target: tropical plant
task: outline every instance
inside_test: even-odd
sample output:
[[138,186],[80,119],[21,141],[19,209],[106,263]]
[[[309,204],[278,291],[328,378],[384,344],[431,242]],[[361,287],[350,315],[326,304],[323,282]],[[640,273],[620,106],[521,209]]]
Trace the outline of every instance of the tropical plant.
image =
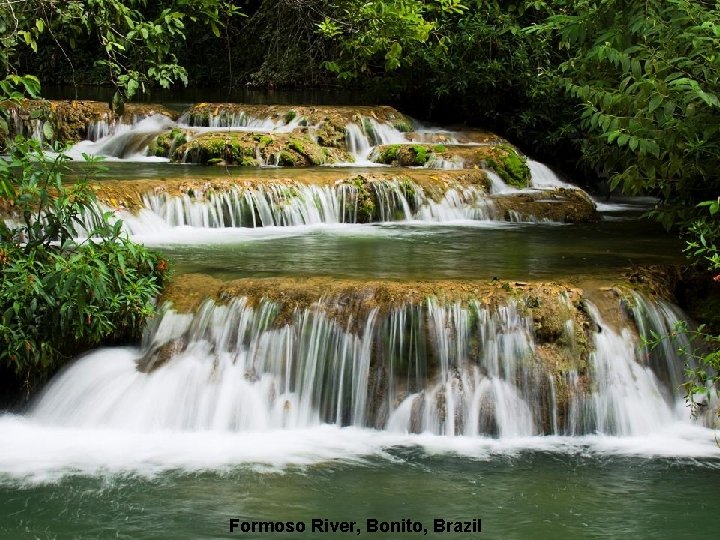
[[583,143],[583,158],[609,180],[612,188],[619,187],[630,194],[651,193],[661,197],[663,205],[654,215],[667,225],[685,222],[695,216],[696,203],[717,195],[720,185],[720,63],[720,10],[717,3],[692,0],[650,0],[643,2],[629,2],[624,0],[574,2],[570,13],[556,14],[543,23],[530,28],[531,32],[554,32],[560,37],[560,45],[570,53],[570,58],[561,64],[557,72],[558,81],[579,104],[585,136]]
[[154,312],[154,301],[167,277],[167,262],[142,246],[132,243],[123,234],[121,221],[110,223],[109,216],[101,212],[87,178],[83,177],[69,186],[64,185],[69,175],[65,156],[60,152],[50,159],[38,142],[19,138],[14,142],[9,159],[0,161],[1,210],[6,219],[0,222],[0,366],[19,375],[29,388],[43,380],[74,355],[97,344],[138,338],[145,320]]
[[172,0],[156,3],[145,0],[98,0],[57,2],[50,0],[27,0],[21,3],[10,0],[0,0],[0,42],[3,46],[0,56],[0,76],[15,73],[15,62],[18,50],[22,44],[38,54],[40,43],[59,48],[68,63],[72,66],[72,53],[79,43],[96,42],[102,55],[95,63],[106,69],[108,80],[117,88],[112,107],[119,111],[123,103],[139,93],[143,93],[154,83],[166,89],[175,82],[188,83],[187,72],[174,53],[186,38],[187,24],[204,25],[216,36],[220,36],[221,28],[228,18],[242,13],[230,0]]

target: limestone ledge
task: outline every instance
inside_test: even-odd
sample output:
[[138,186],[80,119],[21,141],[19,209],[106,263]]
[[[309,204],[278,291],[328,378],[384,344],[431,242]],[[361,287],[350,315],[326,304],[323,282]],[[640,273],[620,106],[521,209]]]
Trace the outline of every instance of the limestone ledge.
[[[169,196],[180,196],[189,195],[199,200],[210,194],[237,189],[242,190],[271,185],[279,185],[289,187],[307,185],[332,186],[351,183],[369,197],[373,197],[372,190],[367,189],[372,182],[393,181],[402,182],[408,190],[414,189],[414,185],[419,186],[427,196],[437,201],[441,199],[448,190],[473,186],[493,201],[500,219],[547,221],[566,223],[596,222],[600,217],[591,198],[582,190],[561,188],[553,190],[527,191],[506,194],[490,195],[487,174],[480,169],[456,170],[442,170],[416,169],[399,171],[365,172],[353,174],[330,168],[319,170],[296,169],[291,176],[280,170],[264,171],[260,174],[190,179],[184,178],[174,178],[143,180],[126,180],[100,183],[93,185],[99,200],[114,210],[126,210],[136,213],[144,206],[142,199],[144,194],[165,194]],[[375,221],[377,217],[374,212],[370,212],[365,222]]]
[[301,125],[319,125],[324,123],[341,125],[343,129],[348,123],[361,122],[363,118],[371,118],[381,123],[388,123],[400,131],[409,132],[414,128],[410,119],[392,107],[388,106],[319,106],[297,105],[272,105],[229,103],[197,103],[188,108],[185,113],[195,126],[208,126],[211,118],[237,116],[241,114],[254,118],[267,118],[276,122],[287,123],[296,121]]
[[[294,323],[297,313],[307,309],[321,312],[345,329],[362,336],[365,322],[372,311],[376,310],[380,321],[394,309],[424,306],[432,297],[440,307],[455,303],[465,306],[471,301],[490,311],[513,303],[519,314],[526,318],[528,332],[532,334],[534,345],[531,356],[522,360],[526,373],[541,373],[540,384],[548,384],[552,380],[559,425],[563,425],[573,393],[590,391],[592,384],[590,366],[594,332],[603,330],[590,315],[589,301],[600,311],[602,324],[618,332],[628,330],[638,334],[637,324],[626,304],[629,292],[636,289],[638,269],[631,269],[623,276],[615,276],[607,280],[590,280],[568,283],[533,281],[471,280],[401,281],[338,279],[322,277],[300,278],[250,278],[226,281],[202,274],[187,274],[177,277],[166,289],[160,301],[165,308],[184,313],[193,313],[208,299],[221,306],[241,297],[246,298],[249,306],[254,307],[265,301],[273,302],[278,307],[272,326],[279,327]],[[149,371],[155,369],[186,348],[188,343],[181,337],[155,344],[138,363],[138,370]],[[660,281],[673,274],[674,269],[657,267],[647,270]],[[652,289],[652,295],[662,295],[667,291],[662,286]],[[478,353],[473,345],[474,336],[469,343],[471,359]],[[575,381],[572,386],[568,383],[571,372]]]
[[[274,324],[279,327],[293,322],[296,312],[308,309],[317,309],[350,331],[361,335],[367,316],[375,309],[381,318],[394,309],[409,305],[422,306],[432,297],[441,305],[474,301],[484,308],[495,309],[513,302],[521,315],[526,316],[536,345],[535,359],[543,369],[556,375],[558,392],[562,393],[563,376],[569,371],[576,371],[582,379],[586,372],[595,324],[587,313],[586,302],[589,296],[604,296],[608,302],[599,306],[605,318],[605,310],[624,316],[623,327],[633,322],[619,309],[620,293],[613,287],[606,288],[593,283],[589,291],[575,284],[548,282],[533,282],[473,280],[401,281],[337,279],[321,277],[301,278],[250,278],[226,281],[203,274],[186,274],[177,277],[166,289],[159,302],[166,308],[185,313],[195,312],[205,301],[210,300],[220,305],[245,296],[250,306],[256,306],[263,301],[270,301],[280,306]],[[567,321],[572,321],[570,332]]]
[[429,144],[398,144],[379,146],[372,156],[375,162],[398,166],[431,166],[441,161],[448,162],[457,168],[481,168],[494,170],[507,184],[519,188],[527,187],[531,180],[531,174],[526,162],[526,158],[514,147],[508,143],[499,141],[493,144],[484,144],[476,146],[463,145]]
[[[334,147],[321,146],[317,141],[301,130],[291,133],[261,133],[220,131],[201,134],[192,138],[188,132],[179,132],[174,130],[168,134],[160,135],[150,147],[155,155],[168,155],[172,161],[210,165],[237,165],[249,167],[256,167],[262,164],[269,164],[287,167],[305,167],[351,161],[352,159],[344,150]],[[164,141],[171,139],[170,145]]]
[[539,221],[546,221],[562,223],[579,223],[596,222],[600,220],[600,216],[594,203],[587,193],[579,189],[558,188],[553,190],[530,191],[495,195],[491,198],[506,220],[512,221],[514,217],[525,218],[533,218]]
[[30,135],[33,130],[33,122],[49,123],[52,129],[54,140],[69,143],[81,141],[88,137],[88,127],[94,122],[105,121],[109,122],[121,120],[126,123],[130,123],[154,114],[162,114],[174,120],[178,118],[178,113],[159,104],[129,103],[125,105],[123,114],[118,116],[110,109],[108,103],[88,100],[24,100],[18,103],[4,103],[19,124],[10,123],[11,135]]
[[174,178],[124,180],[96,183],[93,187],[99,200],[114,209],[123,209],[135,212],[143,207],[142,198],[144,194],[166,194],[170,196],[190,195],[199,198],[213,192],[220,192],[235,189],[250,189],[263,186],[278,185],[290,187],[304,185],[333,186],[344,183],[365,184],[372,182],[397,180],[415,183],[431,196],[440,197],[451,187],[474,186],[487,191],[487,175],[481,170],[454,171],[408,170],[393,172],[372,172],[351,174],[341,169],[324,168],[322,169],[303,169],[293,170],[291,177],[286,170],[268,169],[252,174],[233,176],[224,176],[190,179],[185,177]]

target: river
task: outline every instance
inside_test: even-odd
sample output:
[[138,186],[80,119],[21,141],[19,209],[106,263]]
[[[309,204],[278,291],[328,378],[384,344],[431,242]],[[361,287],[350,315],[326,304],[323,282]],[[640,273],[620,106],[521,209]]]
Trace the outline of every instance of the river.
[[[684,359],[672,346],[648,351],[641,338],[671,331],[684,314],[651,291],[632,292],[621,286],[639,265],[676,264],[682,260],[682,243],[640,216],[654,204],[648,199],[595,200],[599,217],[572,224],[537,214],[542,205],[557,207],[573,188],[539,163],[530,161],[534,186],[518,191],[493,174],[485,188],[457,172],[458,159],[438,159],[445,171],[375,166],[372,149],[388,142],[402,145],[406,135],[379,121],[348,127],[346,144],[364,166],[289,168],[263,165],[257,168],[188,165],[145,156],[147,131],[127,160],[123,148],[136,125],[115,128],[103,140],[82,142],[83,148],[113,152],[97,182],[108,190],[103,202],[125,220],[131,237],[164,253],[173,263],[180,293],[170,298],[182,306],[199,288],[220,301],[196,307],[195,315],[162,311],[137,346],[91,350],[55,377],[25,410],[0,415],[0,538],[340,538],[348,534],[312,531],[312,519],[355,522],[352,535],[389,539],[426,535],[441,538],[680,538],[717,535],[720,455],[712,417],[692,419],[681,389]],[[304,533],[230,533],[230,520],[304,523]],[[482,522],[482,533],[435,533],[434,520]],[[456,145],[481,145],[435,127],[415,126],[426,138],[449,137]],[[296,118],[264,122],[265,134],[283,133]],[[506,197],[526,197],[530,210],[505,210]],[[191,126],[166,119],[152,125],[160,133]],[[357,210],[369,196],[375,206],[368,224]],[[400,532],[371,532],[368,519]],[[144,189],[133,204],[124,190]],[[415,525],[421,533],[402,532]]]

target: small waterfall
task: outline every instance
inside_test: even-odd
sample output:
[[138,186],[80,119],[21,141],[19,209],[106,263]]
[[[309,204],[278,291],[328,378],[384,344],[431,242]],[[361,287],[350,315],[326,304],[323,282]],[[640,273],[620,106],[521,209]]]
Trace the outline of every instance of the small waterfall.
[[369,216],[361,213],[361,198],[371,196],[373,212],[372,221],[382,222],[401,221],[424,221],[441,222],[461,220],[492,220],[501,218],[482,189],[473,186],[448,189],[441,198],[430,196],[418,185],[405,180],[377,180],[358,186],[351,183],[342,183],[330,186],[294,184],[268,184],[245,188],[238,187],[219,191],[195,189],[184,194],[175,196],[164,193],[146,193],[143,197],[144,208],[135,216],[123,211],[120,216],[132,234],[151,233],[169,227],[187,226],[205,228],[292,226],[366,222]]
[[269,184],[243,190],[239,189],[203,194],[199,189],[190,194],[175,197],[162,194],[147,194],[142,197],[147,209],[160,218],[169,226],[188,226],[205,228],[291,226],[325,223],[355,222],[357,189],[350,185],[331,186]]
[[[131,125],[122,123],[114,124],[113,129],[107,128],[109,134],[94,141],[84,141],[77,144],[66,153],[74,159],[82,160],[82,154],[102,156],[110,158],[119,158],[144,157],[148,145],[155,137],[173,127],[175,123],[165,115],[155,114]],[[96,135],[103,133],[107,127],[96,127]],[[168,160],[161,158],[156,158],[164,161]]]
[[521,190],[508,186],[502,179],[498,174],[491,170],[485,170],[486,175],[490,181],[490,191],[492,194],[515,193],[519,192]]
[[527,164],[531,173],[531,186],[538,188],[548,188],[552,189],[559,188],[576,189],[576,186],[563,181],[547,166],[540,162],[527,158]]
[[457,156],[450,159],[446,159],[438,156],[433,156],[426,162],[425,167],[430,169],[449,170],[460,170],[464,168],[464,160]]
[[43,131],[43,127],[44,121],[39,118],[29,118],[25,115],[21,114],[17,108],[8,108],[9,118],[13,128],[10,132],[17,135],[37,140],[42,143],[45,139]]
[[392,125],[385,123],[381,123],[370,117],[361,117],[359,125],[355,123],[351,123],[346,126],[346,143],[348,150],[353,157],[356,164],[376,165],[370,158],[372,152],[374,148],[381,145],[394,144],[403,144],[409,142],[404,134]]
[[297,116],[290,118],[279,117],[276,121],[269,117],[255,117],[243,111],[221,110],[216,114],[211,114],[192,112],[186,112],[180,116],[178,123],[181,127],[196,128],[207,128],[211,131],[220,129],[242,131],[269,132],[290,132],[299,127],[303,119]]
[[[144,429],[244,431],[303,428],[325,424],[374,428],[399,433],[429,433],[446,436],[489,436],[507,438],[547,434],[585,434],[640,435],[655,432],[683,418],[677,392],[664,386],[650,365],[637,356],[639,340],[629,327],[615,333],[591,304],[588,308],[599,329],[592,334],[594,349],[586,372],[556,372],[538,359],[532,321],[514,301],[492,309],[477,303],[442,303],[430,297],[424,304],[408,304],[382,311],[377,306],[363,312],[337,311],[337,301],[331,297],[283,316],[284,306],[263,300],[256,304],[240,297],[224,307],[207,301],[194,316],[168,311],[148,328],[137,368],[126,359],[106,362],[91,358],[80,360],[52,383],[30,415],[41,422],[63,426]],[[662,324],[668,323],[662,307],[652,312]]]
[[349,153],[353,156],[356,163],[361,163],[370,162],[369,158],[372,148],[367,136],[357,124],[351,123],[346,126],[346,143]]

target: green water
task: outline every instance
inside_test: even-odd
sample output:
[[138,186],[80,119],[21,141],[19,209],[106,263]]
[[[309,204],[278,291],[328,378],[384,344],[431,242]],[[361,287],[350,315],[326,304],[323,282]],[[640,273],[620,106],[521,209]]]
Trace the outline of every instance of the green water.
[[230,231],[214,243],[205,234],[192,239],[192,232],[185,233],[182,244],[159,244],[160,249],[174,261],[178,272],[202,272],[225,278],[289,276],[322,276],[356,278],[429,279],[557,279],[581,276],[612,277],[636,264],[673,264],[681,261],[681,243],[651,222],[632,220],[570,226],[550,225],[509,224],[498,227],[390,225],[321,228],[292,233],[288,231]]
[[327,464],[280,472],[260,472],[243,468],[214,473],[169,473],[150,478],[123,476],[67,478],[56,484],[18,487],[4,483],[0,485],[0,537],[9,539],[32,538],[132,538],[136,539],[255,538],[338,538],[352,536],[339,534],[228,534],[229,519],[303,521],[309,526],[312,518],[357,521],[364,537],[389,539],[419,536],[412,534],[369,534],[363,529],[367,518],[390,521],[409,518],[429,528],[429,537],[474,538],[473,534],[432,534],[433,518],[464,520],[482,518],[482,538],[655,538],[715,538],[720,527],[720,492],[717,488],[720,462],[527,453],[484,461],[446,456],[432,456],[413,450],[397,450],[389,460],[375,460],[361,464]]

